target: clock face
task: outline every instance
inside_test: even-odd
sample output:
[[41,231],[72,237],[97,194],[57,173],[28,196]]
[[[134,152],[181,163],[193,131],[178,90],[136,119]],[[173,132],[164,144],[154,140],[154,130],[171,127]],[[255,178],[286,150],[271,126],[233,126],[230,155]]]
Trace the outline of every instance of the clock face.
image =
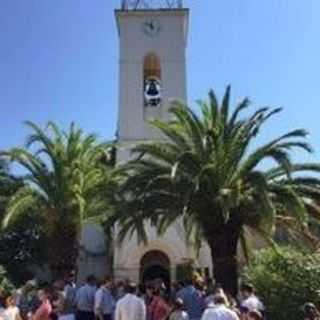
[[143,32],[147,35],[151,37],[154,37],[158,35],[161,29],[160,23],[155,19],[149,19],[145,21],[144,21],[142,25]]

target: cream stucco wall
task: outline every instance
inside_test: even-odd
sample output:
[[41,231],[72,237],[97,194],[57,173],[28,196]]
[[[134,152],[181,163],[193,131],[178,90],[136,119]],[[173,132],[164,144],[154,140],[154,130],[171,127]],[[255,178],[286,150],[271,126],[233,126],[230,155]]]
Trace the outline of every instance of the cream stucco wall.
[[107,265],[108,249],[109,251],[108,245],[105,241],[105,236],[104,232],[100,226],[92,224],[88,224],[83,227],[81,234],[80,249],[78,259],[78,269],[77,280],[80,284],[84,281],[89,274],[93,274],[100,279],[103,279],[110,268],[109,269]]

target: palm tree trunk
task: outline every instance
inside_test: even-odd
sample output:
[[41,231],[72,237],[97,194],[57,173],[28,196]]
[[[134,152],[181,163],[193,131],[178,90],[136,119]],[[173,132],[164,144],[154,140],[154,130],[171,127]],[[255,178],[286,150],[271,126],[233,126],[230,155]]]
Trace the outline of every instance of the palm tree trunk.
[[49,264],[51,271],[53,279],[63,279],[71,271],[75,270],[78,255],[77,226],[70,224],[63,224],[61,223],[58,230],[55,231],[49,238],[48,248],[50,248],[49,257]]
[[112,276],[113,277],[114,273],[113,275],[114,269],[113,271],[114,260],[114,256],[115,244],[113,236],[114,238],[114,233],[111,227],[110,229],[106,231],[107,252],[107,268],[108,274]]
[[208,242],[211,252],[212,261],[213,265],[213,273],[216,283],[221,285],[225,291],[235,297],[238,292],[238,272],[237,249],[241,226],[229,223],[223,226],[217,231],[216,229],[208,238]]

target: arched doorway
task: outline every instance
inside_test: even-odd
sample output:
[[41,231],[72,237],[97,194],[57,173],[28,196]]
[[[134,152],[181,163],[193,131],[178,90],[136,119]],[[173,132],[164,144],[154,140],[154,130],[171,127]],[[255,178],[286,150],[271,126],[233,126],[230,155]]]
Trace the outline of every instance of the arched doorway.
[[161,102],[161,92],[162,88],[161,79],[161,67],[160,58],[154,53],[150,53],[145,56],[143,66],[143,77],[144,99],[144,103],[146,107],[156,107],[160,106]]
[[168,289],[170,288],[170,282],[171,278],[170,273],[170,261],[167,255],[161,251],[157,250],[153,250],[148,252],[141,258],[140,263],[140,280],[142,283],[146,283],[154,281],[160,278],[165,284]]

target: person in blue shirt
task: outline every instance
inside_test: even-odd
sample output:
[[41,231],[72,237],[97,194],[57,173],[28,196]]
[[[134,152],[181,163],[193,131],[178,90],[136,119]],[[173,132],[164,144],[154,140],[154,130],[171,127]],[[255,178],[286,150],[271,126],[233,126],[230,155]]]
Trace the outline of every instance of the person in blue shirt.
[[181,298],[183,302],[186,310],[189,316],[190,320],[200,320],[204,309],[204,301],[203,297],[202,292],[195,287],[193,282],[191,280],[187,280],[189,281],[186,281],[186,286],[179,291],[177,293],[177,298]]
[[112,293],[113,282],[111,277],[106,277],[106,278],[103,285],[96,291],[95,296],[95,309],[96,319],[101,320],[112,320],[113,315],[115,308],[116,303]]

